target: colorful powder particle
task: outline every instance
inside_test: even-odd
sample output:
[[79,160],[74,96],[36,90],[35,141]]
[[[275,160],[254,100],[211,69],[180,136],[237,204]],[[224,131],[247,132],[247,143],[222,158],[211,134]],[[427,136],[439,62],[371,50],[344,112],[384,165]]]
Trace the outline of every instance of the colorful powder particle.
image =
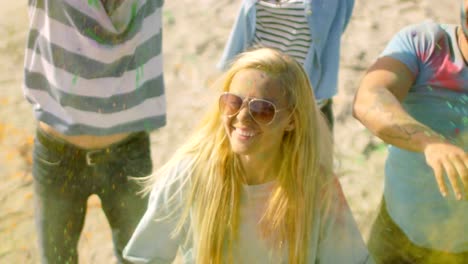
[[188,56],[186,56],[186,58],[187,60],[193,63],[194,62],[196,62],[197,58],[198,57],[192,54]]
[[455,128],[455,133],[457,136],[460,132],[460,129],[459,128]]
[[441,45],[440,47],[439,43],[436,43],[437,48],[440,50],[441,50]]
[[143,66],[139,66],[136,70],[136,88],[138,88],[140,84],[140,81],[143,76]]
[[0,105],[3,105],[4,106],[8,104],[9,100],[7,97],[1,97],[0,100]]
[[131,18],[133,21],[133,18],[135,18],[137,11],[137,2],[135,2],[132,4],[131,11]]
[[87,28],[85,31],[86,34],[97,42],[101,44],[104,44],[105,42],[102,38],[97,35],[94,31],[91,30],[93,29]]
[[431,136],[434,135],[430,132],[426,131],[423,133],[427,136]]
[[458,107],[460,108],[457,108],[458,112],[457,110],[458,113],[467,115],[468,114],[467,110],[468,110],[467,108]]
[[452,109],[454,107],[449,103],[451,102],[447,102],[448,107]]
[[100,0],[88,0],[88,4],[89,6],[97,8],[99,6],[99,2],[98,1]]
[[460,101],[464,103],[464,102],[468,102],[468,95],[463,95],[460,97]]
[[175,22],[175,18],[172,12],[168,10],[163,12],[163,16],[165,20],[168,25],[173,25]]
[[387,144],[383,143],[379,144],[375,149],[375,151],[380,152],[385,152],[387,149]]
[[361,155],[362,156],[359,156],[356,160],[357,163],[361,165],[363,165],[366,161],[365,157]]
[[151,130],[151,125],[149,121],[145,121],[147,122],[144,122],[144,129],[148,131],[149,130]]
[[72,84],[75,85],[76,85],[77,80],[78,76],[75,74],[72,80]]

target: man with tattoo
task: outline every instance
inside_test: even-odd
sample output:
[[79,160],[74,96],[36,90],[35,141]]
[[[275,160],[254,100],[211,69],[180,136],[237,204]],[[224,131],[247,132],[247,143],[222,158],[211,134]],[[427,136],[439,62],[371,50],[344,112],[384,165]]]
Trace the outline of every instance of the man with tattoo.
[[152,171],[149,132],[165,125],[166,111],[162,65],[162,11],[163,0],[30,0],[29,4],[30,26],[25,58],[24,81],[24,94],[33,107],[38,124],[33,153],[33,169],[36,217],[41,263],[57,264],[78,262],[77,246],[84,223],[87,207],[87,199],[93,194],[99,196],[103,210],[111,227],[115,250],[119,263],[123,262],[122,251],[146,209],[147,199],[138,196],[139,186],[128,177],[145,177]]
[[392,39],[379,58],[370,68],[364,77],[356,95],[354,105],[354,116],[376,135],[390,145],[385,168],[385,187],[379,214],[373,226],[369,243],[369,249],[378,263],[468,263],[468,157],[467,153],[468,113],[468,21],[466,15],[468,11],[468,0],[461,0],[461,25],[440,24],[433,22],[426,22],[404,28]]

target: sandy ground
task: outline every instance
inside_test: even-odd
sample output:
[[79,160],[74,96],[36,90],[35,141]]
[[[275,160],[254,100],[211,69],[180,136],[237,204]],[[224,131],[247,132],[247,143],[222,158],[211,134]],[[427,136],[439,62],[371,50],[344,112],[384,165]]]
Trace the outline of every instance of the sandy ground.
[[[349,202],[363,235],[366,239],[381,196],[383,185],[383,165],[386,154],[385,145],[351,117],[351,103],[360,78],[394,33],[405,25],[431,19],[447,23],[458,23],[458,1],[410,0],[387,0],[383,1],[358,0],[350,23],[343,37],[339,90],[334,107],[336,121],[335,134],[336,146],[335,150],[339,165],[337,171]],[[31,165],[31,149],[35,124],[30,105],[23,98],[21,89],[23,56],[28,23],[26,1],[1,0],[0,5],[0,239],[0,263],[39,263],[33,217]],[[196,6],[192,0],[166,1],[164,12],[164,50],[168,105],[168,125],[152,134],[152,152],[155,168],[166,161],[199,120],[206,106],[216,95],[206,87],[218,73],[214,66],[220,55],[241,1],[227,0],[199,0]],[[79,243],[80,263],[114,263],[110,231],[97,197],[91,197],[85,226]]]

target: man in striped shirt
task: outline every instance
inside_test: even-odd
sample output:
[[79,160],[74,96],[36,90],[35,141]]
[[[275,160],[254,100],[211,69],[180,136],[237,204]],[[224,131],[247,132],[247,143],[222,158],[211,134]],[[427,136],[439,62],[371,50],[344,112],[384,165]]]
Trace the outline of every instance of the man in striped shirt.
[[224,70],[236,55],[252,47],[259,46],[275,48],[293,57],[303,65],[312,85],[318,106],[333,128],[332,98],[337,92],[337,85],[341,35],[344,31],[349,21],[354,5],[354,0],[243,0],[239,13],[218,67]]
[[149,136],[148,132],[165,125],[166,117],[161,45],[162,31],[161,11],[164,0],[29,0],[30,28],[25,58],[24,95],[33,106],[38,123],[33,156],[33,170],[36,210],[36,217],[42,263],[78,263],[77,245],[84,222],[87,198],[94,193],[100,197],[103,209],[111,227],[117,259],[122,262],[121,252],[146,208],[146,200],[136,195],[139,186],[128,177],[144,177],[152,171]]

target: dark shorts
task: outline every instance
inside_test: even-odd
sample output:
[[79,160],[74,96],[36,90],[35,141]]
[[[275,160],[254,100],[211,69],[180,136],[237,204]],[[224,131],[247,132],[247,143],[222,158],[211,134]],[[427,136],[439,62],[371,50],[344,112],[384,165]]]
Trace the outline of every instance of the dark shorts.
[[122,141],[103,149],[87,150],[79,148],[38,129],[34,145],[33,156],[33,171],[35,198],[35,214],[39,240],[39,249],[42,263],[78,263],[77,245],[84,223],[87,201],[90,195],[95,194],[100,198],[103,210],[112,230],[115,253],[120,263],[125,263],[121,255],[122,251],[146,209],[148,199],[136,194],[141,188],[135,181],[129,180],[128,176],[141,177],[149,175],[152,170],[149,135],[145,132],[134,133]]
[[457,254],[430,249],[421,247],[413,243],[395,223],[388,214],[384,199],[382,199],[379,213],[372,227],[371,233],[368,245],[369,249],[377,264],[463,264],[468,263],[468,252],[461,253]]

